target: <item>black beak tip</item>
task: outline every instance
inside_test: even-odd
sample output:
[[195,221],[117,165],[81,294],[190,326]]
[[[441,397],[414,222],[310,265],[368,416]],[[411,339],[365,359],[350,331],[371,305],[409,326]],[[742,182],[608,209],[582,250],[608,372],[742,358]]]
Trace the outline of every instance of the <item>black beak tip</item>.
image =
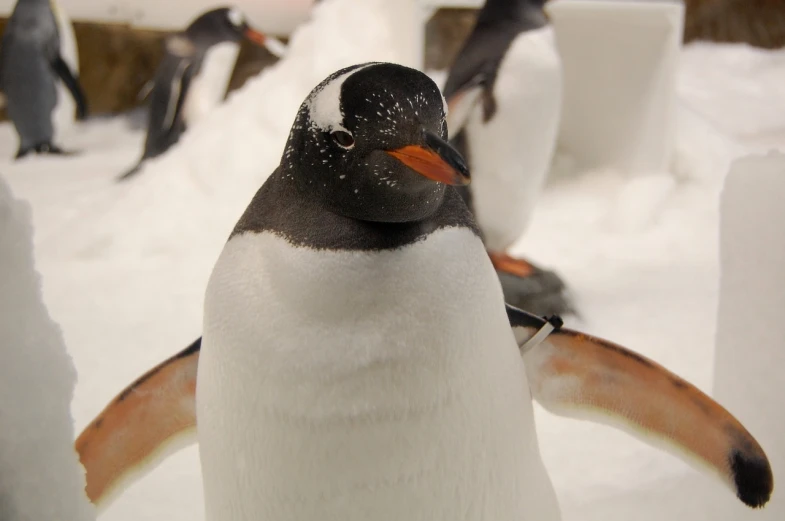
[[435,134],[425,131],[425,144],[436,153],[448,164],[453,168],[464,178],[465,184],[468,184],[470,179],[470,173],[465,161],[461,154],[446,141]]

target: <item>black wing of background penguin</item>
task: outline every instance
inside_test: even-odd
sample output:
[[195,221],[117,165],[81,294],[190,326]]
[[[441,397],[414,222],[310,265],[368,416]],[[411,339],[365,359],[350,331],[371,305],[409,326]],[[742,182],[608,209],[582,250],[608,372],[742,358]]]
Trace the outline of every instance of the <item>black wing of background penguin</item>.
[[238,42],[243,39],[269,48],[274,39],[268,37],[249,26],[243,14],[233,8],[223,7],[203,13],[191,23],[185,31],[171,36],[166,40],[165,55],[156,72],[149,95],[148,126],[143,154],[138,164],[122,175],[119,180],[126,180],[138,173],[144,161],[162,154],[178,141],[188,126],[184,111],[192,82],[200,73],[207,52],[215,45],[225,42]]

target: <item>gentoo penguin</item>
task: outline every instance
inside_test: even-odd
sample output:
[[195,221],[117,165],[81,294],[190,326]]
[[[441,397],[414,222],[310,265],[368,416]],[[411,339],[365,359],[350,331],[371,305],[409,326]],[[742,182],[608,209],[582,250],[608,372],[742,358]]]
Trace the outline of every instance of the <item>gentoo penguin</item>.
[[539,314],[560,313],[572,310],[559,277],[524,260],[511,257],[505,252],[525,231],[549,169],[556,141],[561,109],[562,77],[561,62],[553,43],[552,34],[543,6],[546,0],[487,0],[479,13],[474,27],[452,65],[444,89],[450,109],[448,124],[453,145],[464,155],[474,178],[471,186],[461,191],[475,216],[491,258],[499,274],[507,302]]
[[5,96],[8,114],[18,134],[20,142],[16,158],[20,158],[33,151],[37,153],[60,154],[65,152],[53,142],[54,129],[52,115],[57,103],[56,82],[58,78],[65,84],[76,102],[77,119],[85,119],[87,112],[87,103],[78,79],[60,54],[60,38],[56,19],[49,0],[18,0],[6,27],[0,50],[0,88]]
[[198,81],[206,55],[211,48],[223,42],[238,42],[244,38],[259,45],[263,45],[272,53],[278,56],[283,54],[283,44],[276,39],[265,35],[250,27],[244,14],[236,8],[223,7],[206,12],[194,20],[184,32],[173,35],[166,40],[165,53],[153,80],[149,95],[148,126],[143,156],[135,167],[121,176],[121,180],[126,179],[137,173],[145,160],[162,154],[178,141],[188,124],[188,105],[194,102],[193,87]]
[[470,176],[459,154],[448,145],[444,101],[437,86],[421,72],[395,64],[369,63],[342,69],[319,84],[300,106],[279,166],[263,184],[233,230],[212,273],[206,293],[203,337],[123,390],[81,434],[75,445],[87,473],[87,495],[100,506],[128,478],[160,455],[163,448],[198,426],[207,520],[350,521],[559,520],[559,507],[538,450],[531,398],[558,413],[584,417],[593,410],[672,444],[717,473],[747,505],[760,506],[767,502],[772,488],[771,469],[762,448],[737,420],[705,394],[655,363],[610,342],[561,327],[559,318],[542,319],[504,304],[500,283],[470,213],[453,186],[466,184]]

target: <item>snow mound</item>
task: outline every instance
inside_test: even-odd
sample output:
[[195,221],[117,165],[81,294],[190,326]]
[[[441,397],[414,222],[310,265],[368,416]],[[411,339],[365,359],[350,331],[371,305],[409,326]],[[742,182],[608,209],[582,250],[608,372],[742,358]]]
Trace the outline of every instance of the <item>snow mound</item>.
[[52,321],[42,301],[38,275],[34,268],[29,205],[14,199],[4,181],[0,180],[0,306],[0,455],[0,518],[7,521],[67,519],[73,521],[96,519],[93,510],[84,493],[84,473],[73,447],[74,435],[70,407],[76,381],[76,372],[71,359],[66,352],[59,327]]
[[[682,53],[681,62],[680,95],[704,117],[722,131],[740,137],[763,137],[772,133],[782,133],[782,115],[785,111],[785,98],[780,87],[785,66],[785,49],[765,52],[747,45],[696,43],[689,46],[689,52]],[[734,104],[725,103],[729,99],[735,99]]]

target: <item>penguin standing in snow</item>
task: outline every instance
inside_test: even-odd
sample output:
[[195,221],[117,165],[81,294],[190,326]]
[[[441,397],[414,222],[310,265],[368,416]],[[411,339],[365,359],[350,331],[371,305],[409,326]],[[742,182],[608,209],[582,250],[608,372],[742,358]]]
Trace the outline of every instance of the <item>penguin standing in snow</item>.
[[349,67],[332,74],[311,92],[297,114],[280,165],[258,191],[224,247],[207,286],[203,338],[132,383],[82,433],[75,444],[87,473],[87,494],[98,506],[123,482],[162,453],[160,449],[198,426],[207,520],[212,521],[456,521],[556,521],[561,514],[538,449],[531,397],[555,412],[583,417],[594,410],[666,441],[710,466],[751,507],[766,503],[772,490],[771,469],[762,448],[736,419],[700,391],[651,361],[612,343],[563,328],[558,317],[545,320],[505,305],[499,281],[468,208],[452,185],[468,184],[469,175],[461,156],[446,143],[445,103],[436,84],[421,72],[395,64],[371,63]]
[[121,181],[136,174],[145,160],[161,155],[177,142],[188,125],[189,106],[197,105],[199,76],[207,53],[216,45],[226,42],[238,42],[245,39],[265,47],[277,56],[283,55],[283,44],[276,39],[262,34],[249,26],[243,13],[236,8],[224,7],[206,12],[194,20],[185,31],[167,38],[164,58],[158,68],[150,92],[148,129],[142,158],[135,167],[121,176]]
[[64,83],[76,102],[77,119],[83,120],[87,113],[87,102],[78,79],[61,55],[60,36],[56,18],[49,0],[19,0],[8,22],[0,49],[0,89],[5,97],[8,115],[16,129],[20,142],[16,158],[21,158],[31,152],[47,154],[65,154],[54,142],[53,112],[57,104],[56,82],[58,78]]
[[461,191],[479,223],[488,251],[501,280],[507,302],[539,314],[562,313],[571,309],[559,277],[524,260],[511,257],[505,252],[525,231],[549,169],[556,142],[561,109],[562,79],[561,63],[553,42],[552,31],[543,8],[545,0],[487,0],[470,35],[460,51],[449,73],[444,90],[450,109],[448,124],[453,143],[466,159],[473,176],[471,187]]

